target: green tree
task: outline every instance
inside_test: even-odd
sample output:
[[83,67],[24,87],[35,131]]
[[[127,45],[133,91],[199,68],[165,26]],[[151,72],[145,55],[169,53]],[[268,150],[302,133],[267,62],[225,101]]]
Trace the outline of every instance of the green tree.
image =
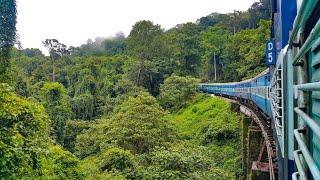
[[39,177],[42,179],[84,179],[84,172],[79,171],[79,166],[80,162],[79,159],[69,152],[64,150],[58,146],[56,146],[50,145],[48,149],[46,156],[42,156],[41,161],[41,174]]
[[123,32],[118,32],[114,38],[104,40],[102,43],[103,47],[104,45],[104,50],[105,50],[107,55],[115,56],[113,55],[115,55],[124,53],[125,49],[125,36]]
[[224,72],[224,81],[237,81],[248,78],[253,77],[262,72],[265,68],[265,55],[264,51],[265,47],[265,43],[269,37],[270,25],[270,21],[261,20],[257,29],[250,29],[241,31],[235,34],[226,45],[223,56],[225,66],[223,66]]
[[185,24],[179,25],[168,32],[173,42],[174,55],[178,68],[176,72],[182,75],[198,76],[199,74],[200,64],[202,53],[202,49],[200,45],[200,37],[201,27],[196,24],[192,23],[187,23]]
[[[217,76],[222,75],[222,71],[223,61],[221,55],[222,57],[223,49],[225,48],[225,44],[228,42],[230,34],[224,27],[220,25],[215,25],[217,26],[210,27],[205,30],[201,32],[201,46],[202,46],[204,50],[203,61],[202,59],[201,78],[203,80],[213,80],[215,76],[215,71],[214,67],[216,64],[216,68]],[[216,62],[213,61],[216,60]]]
[[86,130],[92,127],[92,122],[88,121],[73,120],[69,120],[66,124],[66,128],[64,142],[64,148],[73,153],[75,152],[75,146],[76,140],[78,135],[82,134],[84,130]]
[[163,42],[156,41],[161,39],[158,37],[163,35],[163,31],[160,26],[161,25],[154,25],[153,22],[144,20],[136,23],[133,27],[126,41],[127,48],[129,53],[135,56],[141,60],[149,60],[149,61],[156,57],[158,57],[163,54],[163,48],[160,48]]
[[159,85],[163,81],[163,77],[167,75],[166,73],[171,73],[168,66],[163,66],[163,64],[170,64],[171,51],[168,45],[168,40],[160,26],[161,25],[155,25],[150,21],[139,21],[134,25],[132,30],[126,41],[127,52],[135,58],[128,62],[128,66],[127,71],[130,79],[138,86],[142,86],[146,88],[153,95],[157,95],[159,89]]
[[22,52],[22,53],[29,57],[42,56],[43,56],[43,54],[41,50],[36,48],[27,48],[20,51]]
[[55,72],[55,61],[56,61],[61,57],[64,55],[69,55],[71,53],[69,48],[68,50],[66,45],[59,42],[58,40],[54,39],[46,39],[43,43],[45,47],[49,50],[50,57],[52,62],[52,82],[55,82],[56,77]]
[[64,88],[60,83],[45,83],[41,89],[40,96],[41,94],[41,100],[44,105],[46,109],[46,111],[49,115],[52,122],[51,126],[52,128],[52,135],[56,141],[58,143],[62,145],[63,145],[63,143],[65,132],[66,121],[70,119],[71,115],[71,110],[70,106],[65,89]]
[[108,137],[105,136],[105,131],[108,130],[107,127],[106,123],[100,122],[95,124],[91,124],[90,128],[86,130],[85,130],[80,134],[76,136],[75,151],[75,155],[81,159],[98,154],[102,150],[101,145]]
[[9,70],[10,63],[9,61],[10,55],[10,51],[16,41],[16,23],[17,19],[16,0],[3,0],[1,1],[0,12],[0,44],[0,82],[6,82],[10,79]]
[[156,99],[146,93],[142,93],[136,97],[130,97],[127,101],[123,103],[110,120],[109,129],[105,135],[110,138],[108,141],[126,149],[130,150],[134,153],[142,153],[147,152],[151,149],[158,145],[160,145],[167,141],[171,139],[172,131],[168,122],[163,119],[164,113],[163,109],[157,104]]
[[250,21],[249,19],[251,26],[249,27],[253,28],[255,28],[258,26],[259,22],[261,19],[265,20],[269,20],[271,17],[272,6],[271,2],[273,1],[265,0],[260,0],[260,1],[253,3],[249,9],[248,10],[249,15],[250,17]]
[[0,84],[0,143],[0,177],[6,179],[16,179],[25,177],[29,177],[29,178],[37,176],[41,172],[41,168],[39,160],[39,157],[42,156],[48,143],[50,142],[49,135],[49,124],[50,122],[44,110],[43,106],[24,99],[14,94],[9,86],[5,84]]
[[160,88],[160,92],[161,92],[159,96],[160,104],[166,109],[173,110],[177,110],[185,106],[190,99],[195,95],[197,89],[198,81],[197,79],[190,77],[182,77],[174,75],[172,75],[164,81]]
[[130,97],[116,109],[112,117],[106,120],[102,120],[95,126],[89,129],[83,134],[77,137],[77,141],[76,148],[78,156],[83,157],[100,152],[104,149],[116,146],[129,150],[135,154],[146,153],[156,146],[163,145],[166,141],[171,141],[174,135],[169,122],[164,121],[164,111],[157,103],[155,98],[146,93],[142,93],[134,97]]
[[203,17],[202,17],[199,19],[197,21],[198,24],[205,29],[211,26],[213,26],[219,23],[221,23],[226,19],[227,15],[225,14],[215,13],[211,13],[210,15]]
[[110,171],[114,170],[119,171],[127,171],[134,168],[135,165],[134,158],[133,154],[130,151],[124,150],[117,148],[112,148],[104,151],[100,154],[99,153],[100,160],[99,167],[100,171]]

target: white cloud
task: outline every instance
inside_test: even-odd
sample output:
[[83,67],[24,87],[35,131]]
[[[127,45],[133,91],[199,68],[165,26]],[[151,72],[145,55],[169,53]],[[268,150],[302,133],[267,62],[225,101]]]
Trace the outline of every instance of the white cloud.
[[94,38],[98,36],[104,37],[112,35],[119,31],[123,31],[127,36],[130,31],[134,23],[144,19],[151,20],[155,23],[160,24],[163,28],[168,29],[178,24],[188,22],[194,22],[199,18],[213,12],[226,13],[235,10],[245,10],[256,0],[17,0],[18,12],[18,21],[17,28],[24,48],[28,48],[32,47],[44,49],[41,42],[47,38],[56,38],[67,45],[78,46],[86,42],[88,38]]

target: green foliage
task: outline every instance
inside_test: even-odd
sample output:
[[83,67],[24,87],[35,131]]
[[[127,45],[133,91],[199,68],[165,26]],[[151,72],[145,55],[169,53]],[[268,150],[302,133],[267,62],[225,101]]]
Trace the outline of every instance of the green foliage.
[[168,31],[169,35],[173,42],[172,44],[174,51],[174,56],[176,60],[177,68],[177,73],[183,75],[187,75],[196,76],[196,78],[199,74],[202,53],[202,49],[200,45],[200,36],[201,28],[197,25],[193,23],[187,23],[176,27]]
[[40,172],[40,164],[38,158],[43,152],[45,147],[49,140],[48,136],[49,130],[49,120],[44,111],[43,107],[35,103],[26,100],[14,94],[9,86],[5,84],[0,84],[0,122],[1,126],[0,131],[0,177],[6,179],[24,177],[32,177]]
[[[102,162],[99,155],[95,156],[91,156],[86,158],[81,161],[80,170],[81,171],[85,173],[85,174],[86,179],[107,179],[122,180],[126,179],[126,175],[123,173],[115,170],[110,172],[108,171],[101,171],[101,169],[99,167],[100,163],[102,163]],[[121,153],[122,152],[124,151],[119,149]],[[124,156],[126,157],[130,157],[130,155],[128,156]]]
[[214,73],[214,57],[216,60],[217,78],[223,74],[222,69],[224,63],[222,58],[223,52],[224,49],[229,40],[230,34],[231,33],[227,31],[225,27],[216,25],[217,26],[210,27],[205,30],[201,32],[201,44],[204,50],[203,60],[201,65],[202,69],[200,76],[202,80],[213,80],[215,74]]
[[[148,108],[136,103],[144,99],[143,102],[149,106],[153,106],[147,98],[142,96],[130,97],[116,112],[115,117],[108,120],[102,120],[84,133],[77,137],[77,153],[83,153],[81,157],[86,157],[83,161],[82,167],[87,174],[87,176],[92,178],[116,176],[117,178],[142,179],[232,179],[241,177],[240,156],[240,152],[236,149],[239,145],[239,140],[236,134],[239,133],[238,128],[238,115],[230,111],[229,105],[224,101],[206,96],[197,96],[186,109],[182,109],[179,113],[167,116],[167,123],[173,122],[175,129],[180,134],[180,140],[171,141],[170,139],[162,140],[162,137],[156,136],[154,138],[163,143],[155,145],[147,151],[136,154],[133,148],[137,141],[131,141],[136,137],[143,135],[145,136],[153,130],[142,125],[136,126],[130,119],[137,121],[137,117],[145,117],[147,113],[140,110],[136,111],[139,115],[132,110]],[[203,129],[212,123],[212,126],[217,125],[216,131],[213,130],[209,133],[218,133],[222,131],[219,128],[226,126],[232,130],[233,136],[228,137],[221,139],[220,137],[215,141],[206,142],[204,137],[211,136]],[[227,112],[228,120],[224,119],[220,120]],[[153,139],[149,137],[141,142]],[[201,112],[203,115],[198,118]],[[97,149],[90,149],[95,146]],[[125,119],[126,124],[122,123]],[[188,118],[195,118],[191,120]],[[122,150],[124,148],[129,150]]]
[[191,144],[183,143],[176,143],[167,148],[161,147],[156,149],[149,154],[144,156],[142,156],[141,160],[144,167],[140,167],[140,172],[142,177],[149,179],[183,179],[190,178],[191,174],[195,172],[205,171],[209,171],[211,167],[214,163],[211,158],[207,157],[211,155],[208,154],[204,147],[199,147]]
[[46,109],[46,111],[50,117],[52,123],[51,127],[52,127],[52,134],[54,138],[59,144],[63,145],[63,141],[65,133],[65,128],[66,122],[71,116],[71,110],[70,106],[65,89],[64,89],[63,85],[62,85],[58,83],[44,83],[44,84],[40,91],[41,96],[41,100],[44,105]]
[[27,56],[30,57],[43,56],[42,51],[40,49],[34,48],[27,48],[20,51],[22,52],[22,53]]
[[[230,140],[235,138],[238,131],[239,118],[237,114],[233,112],[230,112],[230,105],[227,103],[217,98],[210,98],[202,95],[198,95],[192,103],[193,105],[186,108],[178,112],[176,116],[173,119],[174,123],[183,131],[182,136],[188,139],[196,137],[197,138],[197,142],[201,142],[203,144],[216,143]],[[230,132],[230,137],[226,136]]]
[[79,135],[85,130],[89,129],[92,125],[92,123],[88,121],[82,121],[72,120],[68,120],[66,124],[66,128],[64,140],[64,148],[65,148],[69,151],[73,153],[75,150],[75,145],[77,136]]
[[104,48],[107,54],[113,56],[118,54],[122,54],[124,52],[125,48],[125,43],[124,38],[118,38],[116,39],[107,39],[103,42],[104,44]]
[[179,136],[181,140],[189,141],[194,144],[201,146],[205,146],[212,154],[209,156],[212,157],[216,167],[222,168],[225,172],[233,172],[228,174],[234,177],[241,177],[241,170],[239,161],[241,152],[236,148],[240,146],[240,141],[239,136],[240,132],[239,127],[239,115],[231,111],[228,103],[218,98],[213,98],[209,96],[199,95],[191,102],[189,106],[172,115],[167,116],[173,123],[178,132],[180,132]]
[[140,165],[136,171],[136,175],[137,179],[141,178],[152,179],[232,179],[234,176],[233,172],[226,171],[221,168],[217,168],[215,160],[213,157],[215,152],[210,151],[209,148],[195,145],[185,142],[172,144],[169,148],[163,148],[163,147],[156,149],[149,154],[144,156],[140,157]]
[[172,53],[168,44],[168,40],[160,26],[161,25],[155,25],[150,21],[139,21],[134,25],[132,30],[126,41],[127,51],[135,58],[128,62],[127,68],[126,68],[128,76],[137,86],[142,86],[146,88],[153,95],[157,95],[159,92],[159,86],[162,82],[165,76],[169,75],[173,72],[169,66],[173,64],[170,58]]
[[83,131],[81,134],[77,135],[76,139],[75,148],[75,155],[82,159],[91,155],[92,155],[96,154],[100,152],[100,147],[101,145],[106,139],[105,133],[106,125],[102,123],[96,123],[98,124],[94,124],[88,129]]
[[185,106],[188,100],[190,100],[196,92],[198,83],[198,80],[194,78],[190,77],[182,77],[174,75],[172,75],[164,81],[160,88],[160,92],[161,92],[159,96],[160,103],[165,109],[176,110],[177,110]]
[[165,142],[170,141],[173,137],[173,133],[169,123],[163,119],[164,113],[162,109],[157,103],[155,98],[145,93],[143,93],[134,97],[129,97],[115,112],[110,119],[101,121],[100,123],[88,130],[77,138],[76,152],[80,158],[99,152],[103,148],[107,147],[118,146],[131,151],[136,154],[144,153],[149,151],[156,146],[162,145]]
[[161,29],[160,25],[154,25],[151,21],[147,21],[143,20],[145,21],[140,21],[135,24],[132,29],[126,41],[127,48],[129,52],[130,53],[139,58],[143,60],[151,60],[155,57],[162,55],[162,50],[165,50],[162,47],[163,43],[160,38],[163,34],[163,30]]
[[157,145],[160,145],[167,141],[171,139],[172,133],[168,122],[164,121],[163,116],[164,116],[164,112],[160,106],[157,103],[155,98],[143,92],[142,94],[135,97],[130,97],[127,101],[123,103],[110,120],[109,129],[106,133],[106,136],[110,138],[110,142],[115,144],[126,149],[128,149],[135,153],[142,153],[147,152]]
[[10,56],[10,51],[15,43],[16,41],[16,23],[17,15],[16,4],[16,0],[3,0],[1,1],[0,14],[1,14],[0,19],[0,69],[0,82],[5,83],[11,82],[12,81],[11,77],[12,75],[10,69],[10,64],[9,60]]
[[0,33],[0,40],[1,38],[0,45],[0,52],[1,57],[8,57],[7,50],[9,50],[9,48],[13,47],[16,41],[16,22],[17,14],[16,5],[16,1],[14,0],[4,0],[1,2],[0,15],[1,13],[0,24],[1,28]]
[[131,153],[130,151],[126,151],[118,148],[110,148],[112,149],[108,149],[100,154],[99,156],[100,161],[99,166],[100,171],[126,171],[131,169],[135,167],[134,157]]
[[262,72],[265,68],[264,64],[265,60],[265,55],[264,51],[265,47],[264,43],[266,42],[269,37],[270,21],[263,21],[263,20],[259,23],[259,27],[256,29],[244,30],[235,34],[235,36],[232,36],[229,43],[227,43],[223,56],[226,62],[226,66],[223,67],[223,72],[229,72],[224,74],[224,80],[227,81],[239,81],[239,80],[253,77]]
[[86,94],[82,94],[73,98],[71,102],[72,106],[73,115],[73,119],[85,119],[89,120],[94,118],[94,109],[95,111],[94,102],[94,98],[91,94],[87,93]]
[[80,171],[78,167],[79,161],[74,155],[69,152],[62,150],[60,147],[56,146],[50,146],[48,150],[49,150],[47,155],[42,157],[41,162],[42,166],[41,177],[44,179],[84,179],[84,177],[83,172]]

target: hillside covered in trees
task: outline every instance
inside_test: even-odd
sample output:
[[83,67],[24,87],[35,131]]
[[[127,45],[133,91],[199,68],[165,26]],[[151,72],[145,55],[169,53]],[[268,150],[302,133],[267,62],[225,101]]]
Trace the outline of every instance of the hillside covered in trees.
[[38,49],[22,49],[12,48],[15,42],[15,0],[8,0],[7,8],[13,10],[0,13],[10,13],[0,20],[7,28],[1,33],[0,96],[0,179],[179,179],[241,179],[243,175],[241,159],[240,115],[232,110],[229,104],[220,99],[200,94],[197,90],[198,82],[214,81],[214,58],[217,61],[217,82],[237,81],[252,77],[264,70],[264,43],[269,38],[270,28],[270,5],[268,0],[262,0],[252,5],[247,11],[224,14],[213,13],[193,23],[180,24],[166,31],[154,22],[143,20],[134,24],[128,37],[120,32],[111,38],[97,38],[77,47],[67,48],[56,40],[44,40],[44,44],[48,47],[50,56],[46,56]]

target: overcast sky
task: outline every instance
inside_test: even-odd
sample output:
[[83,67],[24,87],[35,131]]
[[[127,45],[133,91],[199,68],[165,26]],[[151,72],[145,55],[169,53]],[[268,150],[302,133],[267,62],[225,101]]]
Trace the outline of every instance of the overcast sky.
[[55,38],[69,46],[78,46],[86,42],[87,38],[103,37],[107,37],[115,34],[116,32],[121,31],[128,35],[134,23],[140,20],[150,20],[166,29],[173,27],[177,24],[189,22],[194,22],[199,18],[207,15],[213,12],[226,13],[236,10],[246,10],[255,0],[17,0],[18,12],[18,22],[17,26],[23,48],[37,48],[44,49],[41,43],[45,38]]

